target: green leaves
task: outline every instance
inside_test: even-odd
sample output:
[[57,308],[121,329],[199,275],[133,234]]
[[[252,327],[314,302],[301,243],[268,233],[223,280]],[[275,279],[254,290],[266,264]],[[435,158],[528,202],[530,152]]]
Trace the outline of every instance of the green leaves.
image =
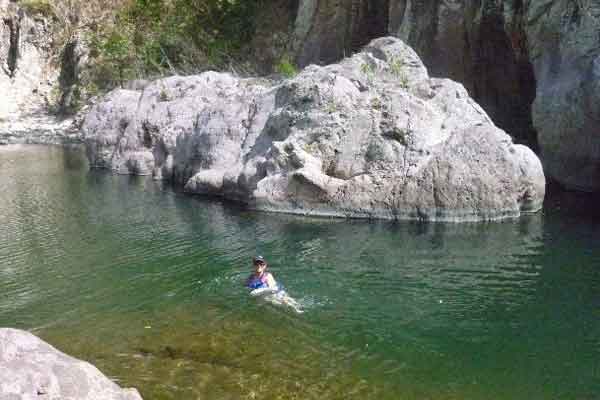
[[[104,25],[95,35],[95,49],[98,55],[97,61],[104,64],[104,72],[112,68],[120,81],[132,75],[139,77],[158,76],[167,73],[190,73],[209,68],[222,69],[228,66],[232,60],[241,59],[244,46],[251,41],[255,28],[254,23],[258,0],[131,0],[118,13],[112,26]],[[117,82],[109,79],[108,86]]]
[[293,63],[289,57],[283,57],[275,67],[276,72],[283,75],[288,78],[291,78],[298,74],[298,70],[294,63]]
[[46,17],[51,17],[55,16],[54,10],[52,6],[48,0],[23,0],[18,4],[30,14],[33,15],[40,15]]

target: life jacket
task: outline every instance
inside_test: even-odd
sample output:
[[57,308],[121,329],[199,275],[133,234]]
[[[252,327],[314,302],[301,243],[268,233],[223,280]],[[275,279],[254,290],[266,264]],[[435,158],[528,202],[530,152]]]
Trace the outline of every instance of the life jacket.
[[266,273],[261,276],[257,277],[253,275],[249,278],[246,284],[247,287],[254,290],[255,289],[257,289],[268,288],[267,279],[268,274]]

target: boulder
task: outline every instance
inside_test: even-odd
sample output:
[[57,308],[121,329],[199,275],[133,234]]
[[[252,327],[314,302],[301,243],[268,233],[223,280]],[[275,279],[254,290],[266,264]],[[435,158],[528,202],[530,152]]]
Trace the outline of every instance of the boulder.
[[447,79],[430,78],[426,68],[413,50],[399,39],[387,37],[374,40],[359,53],[329,66],[310,65],[295,77],[278,82],[256,79],[241,79],[225,73],[209,72],[190,77],[172,77],[152,82],[141,91],[116,90],[91,110],[82,126],[91,164],[121,173],[142,174],[153,168],[155,178],[168,179],[183,185],[189,192],[222,196],[242,201],[254,209],[326,216],[447,221],[490,220],[540,210],[545,192],[545,180],[539,158],[525,146],[515,145],[507,134],[495,126],[485,112],[471,99],[462,85]]
[[77,400],[142,400],[136,389],[123,389],[106,377],[96,368],[90,364],[71,357],[59,351],[30,333],[16,329],[0,328],[0,398],[15,400],[52,399]]

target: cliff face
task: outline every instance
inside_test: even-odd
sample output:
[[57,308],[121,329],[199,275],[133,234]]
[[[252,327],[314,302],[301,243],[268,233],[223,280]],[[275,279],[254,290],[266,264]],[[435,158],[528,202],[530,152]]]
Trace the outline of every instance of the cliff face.
[[[433,76],[450,78],[462,83],[471,95],[486,111],[497,125],[508,132],[516,141],[528,144],[540,153],[547,174],[568,188],[586,191],[600,191],[600,53],[600,2],[592,0],[292,0],[274,0],[263,6],[257,16],[257,30],[253,42],[248,44],[256,63],[269,72],[285,52],[294,57],[300,66],[331,63],[356,52],[372,39],[386,35],[398,36],[416,50]],[[61,108],[68,108],[73,98],[72,88],[79,72],[79,65],[84,57],[75,35],[58,50],[52,46],[51,25],[60,22],[25,14],[17,2],[0,0],[0,90],[4,95],[0,102],[0,141],[2,141],[2,120],[17,121],[39,109],[45,109],[50,98]],[[102,7],[103,2],[89,2],[88,14],[97,15],[117,5]]]
[[73,102],[73,94],[83,55],[81,44],[76,33],[60,40],[56,26],[60,24],[55,16],[26,9],[20,3],[8,0],[0,0],[0,143],[22,142],[33,143],[58,143],[78,140],[76,131],[71,127],[72,120],[49,116],[50,111],[62,113],[71,109]]
[[561,2],[533,2],[527,12],[528,34],[531,38],[529,47],[537,84],[536,96],[532,110],[533,121],[538,133],[538,139],[546,171],[564,185],[573,189],[585,191],[600,191],[600,2],[592,0]]
[[50,92],[52,86],[47,83],[57,78],[57,71],[49,66],[51,45],[50,38],[50,29],[46,20],[40,19],[36,20],[27,15],[24,11],[15,4],[6,0],[0,0],[0,91],[3,97],[0,103],[0,119],[7,119],[16,114],[31,112],[44,102],[43,98]]
[[389,0],[344,0],[340,1],[326,0],[299,0],[294,29],[298,62],[302,66],[315,62],[328,64],[337,60],[344,56],[348,56],[357,51],[372,39],[386,35],[388,31],[388,22]]
[[327,62],[353,52],[360,44],[384,33],[402,38],[418,52],[434,76],[449,77],[462,83],[498,125],[518,140],[539,147],[547,173],[566,187],[588,191],[600,190],[600,113],[598,88],[600,80],[600,5],[597,1],[525,0],[383,0],[379,1],[345,0],[306,0],[300,2],[295,24],[298,58],[301,64]]

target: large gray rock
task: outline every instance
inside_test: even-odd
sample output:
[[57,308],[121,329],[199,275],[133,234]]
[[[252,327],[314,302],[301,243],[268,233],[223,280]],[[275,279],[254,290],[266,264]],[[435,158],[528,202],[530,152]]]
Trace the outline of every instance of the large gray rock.
[[588,191],[600,191],[600,83],[600,47],[597,42],[600,32],[600,2],[593,1],[538,0],[534,1],[498,0],[469,1],[465,0],[386,0],[382,1],[348,0],[336,1],[300,0],[296,14],[295,31],[298,60],[303,65],[311,62],[334,61],[357,50],[356,44],[384,33],[402,38],[417,51],[434,76],[444,76],[463,83],[470,94],[490,115],[496,124],[520,141],[539,145],[542,160],[547,173],[567,188]]
[[67,400],[142,400],[136,389],[122,389],[106,377],[96,368],[90,364],[71,357],[59,351],[30,333],[14,329],[0,328],[0,398],[8,400],[56,399]]
[[513,144],[509,136],[494,125],[486,114],[468,95],[463,86],[447,79],[432,79],[414,51],[397,38],[381,38],[370,43],[361,53],[325,67],[311,65],[294,78],[277,83],[253,79],[239,79],[228,74],[209,72],[193,77],[172,77],[152,82],[142,91],[116,90],[91,110],[84,123],[83,130],[89,157],[93,165],[109,168],[120,173],[148,174],[153,168],[155,177],[182,183],[189,192],[223,196],[243,201],[255,209],[328,216],[456,221],[497,219],[540,209],[545,194],[545,180],[539,160],[528,147]]

